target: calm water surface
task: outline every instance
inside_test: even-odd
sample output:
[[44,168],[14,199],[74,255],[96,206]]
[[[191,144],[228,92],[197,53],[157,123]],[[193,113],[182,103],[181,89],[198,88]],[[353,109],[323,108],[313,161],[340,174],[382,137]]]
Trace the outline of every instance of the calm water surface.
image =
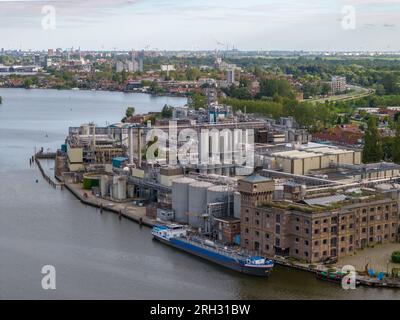
[[[66,191],[54,190],[43,181],[36,167],[30,167],[28,159],[33,154],[35,146],[54,149],[63,142],[69,126],[77,126],[84,122],[94,121],[99,125],[116,122],[120,120],[127,106],[134,106],[137,112],[158,111],[165,104],[184,105],[185,99],[160,97],[155,98],[148,95],[98,92],[9,89],[0,89],[3,103],[0,107],[0,299],[154,299],[400,299],[400,291],[362,288],[348,292],[335,285],[318,281],[310,274],[277,267],[269,279],[254,278],[231,272],[153,241],[149,229],[126,220],[120,221],[115,215],[107,213],[101,214],[96,209],[84,206]],[[57,275],[57,289],[50,291],[41,290],[41,267],[48,264],[56,266]],[[47,162],[48,169],[53,168],[53,162]]]

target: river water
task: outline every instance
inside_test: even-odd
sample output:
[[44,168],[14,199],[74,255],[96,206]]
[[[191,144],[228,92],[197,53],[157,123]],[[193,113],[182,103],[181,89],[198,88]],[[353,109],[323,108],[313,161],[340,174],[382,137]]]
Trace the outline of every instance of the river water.
[[[183,105],[186,101],[180,98],[154,97],[146,95],[102,92],[8,89],[0,89],[3,103],[0,107],[0,299],[400,299],[400,292],[388,289],[374,289],[360,288],[348,292],[336,285],[319,281],[309,274],[277,266],[269,279],[254,278],[236,273],[175,250],[152,240],[149,228],[141,228],[136,224],[127,220],[120,221],[117,216],[109,213],[100,214],[98,210],[81,204],[67,191],[54,190],[42,179],[36,166],[30,167],[28,159],[33,154],[35,146],[54,149],[63,142],[69,126],[77,126],[85,122],[93,121],[99,125],[116,122],[121,119],[127,106],[134,106],[137,112],[158,111],[164,104]],[[41,270],[44,265],[53,265],[56,269],[56,290],[43,290],[41,286],[42,275]],[[53,163],[48,162],[48,169],[52,169]]]

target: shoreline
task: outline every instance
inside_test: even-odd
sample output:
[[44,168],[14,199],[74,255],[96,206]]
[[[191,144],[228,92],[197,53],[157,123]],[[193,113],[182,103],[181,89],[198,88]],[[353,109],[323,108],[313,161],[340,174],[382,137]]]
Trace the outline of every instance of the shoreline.
[[[94,201],[91,197],[85,198],[82,193],[78,190],[71,184],[64,183],[64,187],[75,197],[82,203],[86,205],[100,209],[100,214],[104,210],[118,215],[127,219],[140,225],[143,225],[147,227],[152,228],[156,223],[156,221],[149,218],[141,214],[137,214],[137,212],[132,212],[132,209],[145,209],[145,207],[135,207],[129,208],[129,211],[117,205],[122,205],[125,203],[112,203],[112,207],[108,204],[111,202],[104,199],[96,199],[99,201]],[[61,180],[58,177],[57,180]]]
[[84,88],[50,88],[36,87],[32,88],[18,87],[0,87],[0,91],[2,89],[13,89],[34,90],[44,90],[65,91],[73,91],[94,92],[105,92],[110,93],[117,92],[115,93],[134,94],[142,94],[149,95],[155,97],[161,97],[180,98],[184,98],[188,99],[188,96],[186,95],[173,94],[167,93],[163,94],[157,93],[159,94],[148,92],[135,91],[115,90],[94,89]]
[[[84,204],[94,207],[102,209],[119,215],[131,221],[147,227],[152,228],[156,223],[156,221],[145,217],[140,222],[141,217],[133,214],[126,214],[122,209],[122,212],[113,207],[107,206],[102,206],[92,200],[83,197],[80,192],[76,190],[72,185],[65,184],[65,188],[69,191],[78,199]],[[356,280],[359,281],[359,286],[372,287],[377,288],[381,288],[400,289],[400,283],[394,282],[380,282],[373,279],[362,276],[357,276]],[[309,265],[303,265],[288,261],[285,259],[280,259],[276,257],[272,259],[276,265],[299,271],[311,273],[316,276],[317,272],[322,270],[315,268],[310,268]],[[326,282],[328,281],[321,280],[321,282]]]
[[[100,210],[100,214],[102,214],[103,210],[119,215],[119,219],[125,218],[142,226],[143,225],[150,228],[157,224],[157,221],[146,216],[146,208],[130,205],[128,201],[122,202],[117,202],[97,197],[91,194],[91,192],[82,188],[80,183],[66,183],[59,177],[54,174],[54,178],[58,181],[58,184],[64,187],[76,198],[82,203]],[[277,265],[296,270],[311,273],[316,277],[318,272],[323,271],[329,272],[330,269],[341,270],[334,266],[317,265],[309,264],[310,263],[302,264],[294,261],[290,261],[283,257],[272,257],[271,259]],[[380,288],[400,289],[400,279],[386,279],[386,282],[382,282],[378,281],[374,278],[358,275],[356,272],[356,280],[360,286]],[[39,152],[32,157],[37,165],[43,177],[50,185],[54,187],[56,183],[43,171],[40,161],[44,154]],[[323,282],[328,282],[330,281],[320,279]]]

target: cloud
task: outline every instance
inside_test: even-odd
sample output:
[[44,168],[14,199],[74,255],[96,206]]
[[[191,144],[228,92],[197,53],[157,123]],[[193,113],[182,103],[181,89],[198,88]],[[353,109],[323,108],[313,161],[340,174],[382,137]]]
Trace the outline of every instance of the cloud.
[[[394,48],[399,41],[394,36],[400,9],[400,0],[250,0],[86,0],[10,1],[0,0],[0,38],[7,44],[21,43],[25,47],[67,47],[79,45],[86,48],[103,46],[108,47],[131,48],[150,44],[155,47],[172,49],[177,48],[215,48],[217,39],[225,43],[234,43],[240,48],[298,48],[353,47],[361,40],[373,47],[384,42],[392,43]],[[57,30],[47,33],[41,30],[41,6],[50,4],[55,6],[57,17]],[[343,15],[341,11],[343,5],[354,5],[356,9],[357,29],[345,33],[341,26]],[[371,33],[378,32],[382,33],[372,38]]]
[[133,5],[141,0],[85,0],[87,1],[76,0],[0,0],[0,26],[7,28],[33,26],[37,26],[37,23],[43,16],[41,9],[45,6],[49,5],[54,7],[56,12],[57,18],[63,24],[70,24],[77,23],[81,25],[115,14],[124,7]]

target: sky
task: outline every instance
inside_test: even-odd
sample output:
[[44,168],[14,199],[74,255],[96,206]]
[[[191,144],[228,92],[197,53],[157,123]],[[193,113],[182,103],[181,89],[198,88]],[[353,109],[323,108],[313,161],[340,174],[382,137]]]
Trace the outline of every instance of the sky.
[[232,48],[244,50],[365,51],[400,51],[400,0],[80,0],[0,0],[0,48],[9,49],[34,50],[52,48],[80,48],[84,50],[128,50],[132,49],[167,50],[210,50]]

